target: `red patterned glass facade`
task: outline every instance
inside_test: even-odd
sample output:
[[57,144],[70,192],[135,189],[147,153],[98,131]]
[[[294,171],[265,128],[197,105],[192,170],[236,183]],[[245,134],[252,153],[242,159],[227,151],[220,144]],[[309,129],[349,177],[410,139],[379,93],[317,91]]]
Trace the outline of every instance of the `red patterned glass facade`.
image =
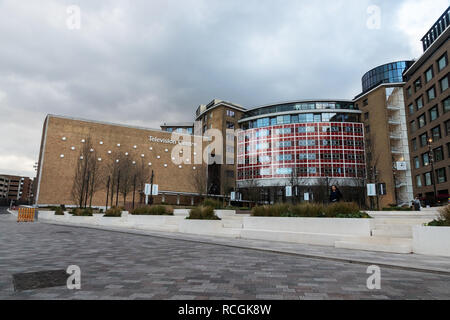
[[277,125],[245,130],[238,133],[237,160],[237,183],[252,180],[268,180],[264,185],[271,185],[270,180],[288,179],[293,177],[314,178],[322,178],[355,179],[363,179],[365,175],[364,142],[363,124],[352,122],[315,122],[311,123],[301,123]]

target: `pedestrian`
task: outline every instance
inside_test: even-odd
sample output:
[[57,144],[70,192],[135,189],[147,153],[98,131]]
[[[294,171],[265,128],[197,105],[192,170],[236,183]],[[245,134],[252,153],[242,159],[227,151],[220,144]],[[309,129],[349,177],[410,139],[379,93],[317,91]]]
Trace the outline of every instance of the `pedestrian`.
[[339,190],[336,185],[333,185],[331,188],[330,196],[329,200],[331,203],[335,203],[340,201],[342,197],[342,195],[340,191]]
[[421,204],[419,196],[416,196],[415,200],[413,202],[415,211],[421,211]]

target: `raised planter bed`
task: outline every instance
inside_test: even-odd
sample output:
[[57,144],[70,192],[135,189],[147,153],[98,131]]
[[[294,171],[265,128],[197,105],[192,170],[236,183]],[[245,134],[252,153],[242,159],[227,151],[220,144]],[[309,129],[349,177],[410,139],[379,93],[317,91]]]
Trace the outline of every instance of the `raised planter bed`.
[[450,227],[443,227],[421,226],[413,226],[413,252],[419,254],[450,257]]
[[183,233],[195,234],[202,235],[210,235],[235,237],[239,237],[241,229],[236,229],[224,228],[222,220],[192,220],[186,219],[180,222],[179,231]]

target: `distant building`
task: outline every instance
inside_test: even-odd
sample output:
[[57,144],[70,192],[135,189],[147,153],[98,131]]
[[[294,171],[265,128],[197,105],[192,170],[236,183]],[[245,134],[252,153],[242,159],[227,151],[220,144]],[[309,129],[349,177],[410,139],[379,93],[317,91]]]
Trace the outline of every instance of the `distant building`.
[[27,177],[7,175],[0,175],[0,203],[5,204],[10,204],[12,200],[14,203],[21,204],[31,204],[33,200],[33,179]]

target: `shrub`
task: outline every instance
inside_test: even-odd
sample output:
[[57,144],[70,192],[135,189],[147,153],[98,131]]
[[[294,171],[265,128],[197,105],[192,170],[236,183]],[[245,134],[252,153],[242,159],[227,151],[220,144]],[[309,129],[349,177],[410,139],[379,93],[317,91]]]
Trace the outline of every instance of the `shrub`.
[[71,213],[72,213],[73,216],[93,216],[93,209],[91,208],[87,208],[83,209],[81,208],[74,208]]
[[444,220],[445,221],[450,222],[450,205],[447,205],[447,206],[440,208],[438,211],[440,215],[440,220]]
[[359,213],[343,214],[338,214],[337,213],[336,218],[371,218],[367,213],[363,212],[357,212]]
[[61,207],[57,207],[55,210],[55,215],[64,215],[64,212],[62,208]]
[[173,210],[171,207],[162,205],[156,205],[154,206],[148,206],[135,209],[132,213],[134,215],[173,215]]
[[190,210],[189,218],[188,216],[187,219],[198,220],[220,220],[220,218],[216,216],[214,212],[214,208],[207,206],[200,206]]
[[360,210],[359,206],[355,203],[345,202],[337,202],[339,203],[335,203],[328,205],[330,206],[325,207],[325,216],[328,217],[337,217],[337,215],[346,215],[359,214]]
[[325,210],[323,205],[319,204],[311,203],[303,203],[305,204],[300,204],[292,207],[291,210],[291,215],[289,216],[298,217],[321,217],[325,216],[324,210]]
[[107,210],[104,216],[105,217],[121,217],[122,213],[122,208],[112,207],[111,208]]
[[427,226],[439,226],[437,227],[445,226],[450,227],[450,221],[446,220],[433,220],[433,221],[427,224]]
[[205,199],[202,204],[202,206],[207,207],[212,207],[214,209],[222,209],[223,207],[222,201],[213,199]]

